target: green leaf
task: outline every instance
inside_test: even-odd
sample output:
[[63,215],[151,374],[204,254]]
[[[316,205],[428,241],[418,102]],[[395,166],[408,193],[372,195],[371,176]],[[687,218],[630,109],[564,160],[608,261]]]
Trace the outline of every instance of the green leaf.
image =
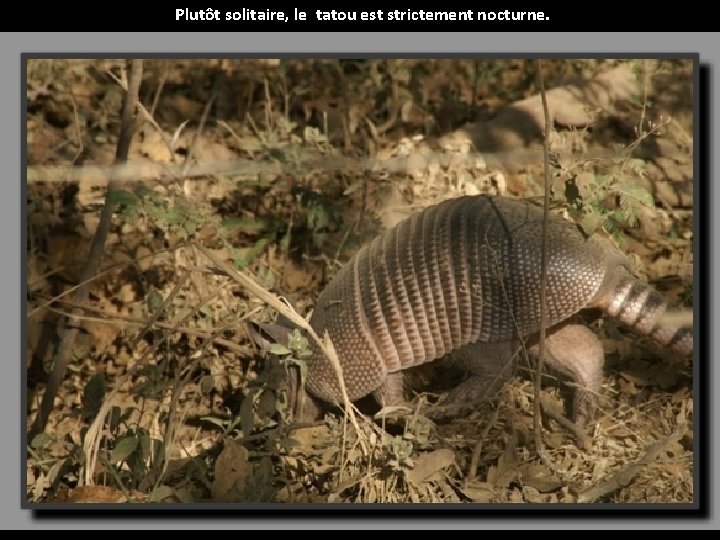
[[156,288],[152,286],[146,297],[146,303],[150,313],[156,313],[160,309],[161,309],[165,301],[162,293]]
[[[127,424],[134,412],[138,411],[139,410],[135,407],[129,407],[121,414],[119,422]],[[116,409],[120,410],[119,408]],[[155,367],[154,365],[153,368]]]
[[293,350],[300,352],[308,350],[309,346],[309,340],[304,336],[300,330],[296,328],[288,335],[288,347]]
[[275,414],[278,410],[278,405],[276,396],[274,391],[270,389],[266,389],[262,394],[258,403],[258,412],[262,415],[269,417]]
[[244,438],[248,438],[252,434],[254,427],[254,419],[253,402],[252,398],[248,394],[243,401],[240,411],[242,433]]
[[633,172],[639,176],[643,176],[646,171],[647,164],[644,160],[636,158],[628,159],[628,166]]
[[113,190],[109,191],[107,197],[109,202],[112,204],[124,205],[128,207],[132,207],[136,206],[139,202],[138,197],[133,193],[129,191],[125,190]]
[[595,232],[599,227],[601,227],[604,221],[604,217],[600,214],[595,212],[590,212],[583,217],[580,224],[582,228],[584,233],[588,236]]
[[119,406],[112,406],[109,416],[109,425],[111,433],[115,433],[116,430],[121,421],[121,414],[122,412]]
[[98,373],[91,378],[85,386],[82,408],[82,417],[87,420],[92,419],[97,415],[102,405],[106,392],[106,383],[104,374]]
[[631,182],[625,182],[620,184],[619,184],[617,188],[621,195],[621,204],[624,197],[626,200],[626,204],[630,204],[634,201],[644,206],[652,208],[655,204],[654,199],[651,193],[645,189]]
[[279,343],[273,343],[270,347],[270,353],[276,355],[287,355],[291,353],[291,350]]
[[325,231],[329,222],[329,213],[325,206],[320,204],[311,204],[308,210],[307,221],[308,227],[312,232],[313,242],[317,248],[322,248],[326,235]]
[[134,191],[139,200],[144,198],[149,197],[155,193],[149,188],[144,186],[140,186]]
[[602,191],[607,191],[610,187],[615,181],[614,175],[607,174],[605,175],[596,175],[595,179],[598,186]]
[[34,449],[39,449],[43,448],[52,442],[53,438],[45,432],[41,432],[32,439],[30,446]]
[[153,445],[153,463],[160,463],[164,458],[164,441],[156,439],[152,439]]
[[222,429],[223,431],[227,428],[228,421],[215,417],[207,416],[205,416],[200,418],[202,421],[210,423],[215,425]]
[[281,447],[288,453],[295,448],[299,447],[301,444],[299,440],[288,437],[279,440],[278,442]]
[[288,250],[290,245],[291,237],[291,230],[288,226],[286,234],[282,236],[279,244],[280,248],[283,253],[287,253]]
[[[629,99],[629,102],[636,106],[638,108],[642,108],[643,104],[643,103],[639,96],[629,96],[628,101]],[[638,80],[638,84],[642,84],[642,80]]]
[[183,211],[177,208],[173,208],[168,210],[162,215],[162,219],[166,224],[171,225],[176,225],[181,224],[185,217]]
[[282,149],[276,148],[271,148],[268,152],[269,157],[270,157],[284,163],[288,160],[285,154]]
[[120,438],[111,454],[109,461],[114,464],[124,461],[137,449],[139,440],[133,435]]
[[140,448],[143,459],[148,459],[152,458],[152,448],[151,441],[149,433],[146,429],[142,428],[138,428],[138,435]]
[[353,183],[344,190],[343,195],[346,196],[351,194],[362,187],[363,185],[363,181],[358,181]]
[[198,228],[198,224],[195,220],[189,219],[189,220],[185,222],[183,229],[186,235],[186,237],[189,237],[195,234]]
[[174,494],[178,499],[182,503],[194,503],[198,501],[193,492],[193,489],[189,487],[183,487],[175,490]]
[[265,248],[272,240],[270,237],[262,237],[256,241],[253,248],[234,257],[234,263],[236,268],[243,269],[255,260]]
[[150,495],[147,502],[161,502],[175,495],[175,491],[172,487],[164,485],[160,485],[155,488]]
[[241,217],[239,218],[229,218],[222,220],[222,226],[230,230],[241,230],[249,234],[261,232],[271,228],[269,220],[258,218]]
[[267,266],[260,266],[256,272],[255,278],[264,286],[269,289],[274,288],[275,282],[275,275],[271,268]]

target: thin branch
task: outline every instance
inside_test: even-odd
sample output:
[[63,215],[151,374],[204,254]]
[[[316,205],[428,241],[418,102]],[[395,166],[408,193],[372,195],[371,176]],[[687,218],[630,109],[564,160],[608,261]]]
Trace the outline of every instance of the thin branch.
[[79,115],[75,101],[74,96],[71,95],[71,102],[73,109],[74,124],[76,132],[78,149],[75,154],[72,160],[72,163],[75,164],[85,150],[83,142],[81,126],[82,125],[80,120]]
[[534,384],[535,399],[534,404],[534,429],[536,450],[539,456],[544,456],[544,447],[542,439],[541,408],[541,387],[542,373],[545,351],[547,296],[547,242],[547,227],[549,214],[550,196],[550,163],[549,159],[550,147],[550,133],[551,127],[549,110],[547,104],[541,60],[537,60],[537,76],[545,122],[544,135],[544,171],[545,177],[541,248],[540,289],[540,324],[539,347]]
[[215,90],[206,104],[203,111],[198,127],[193,136],[191,143],[188,148],[188,152],[183,173],[186,173],[190,168],[193,163],[199,141],[212,105],[216,99],[217,95],[217,91]]
[[155,113],[167,79],[169,71],[169,66],[167,61],[161,63],[161,73],[159,79],[158,86],[155,92],[151,106],[149,112],[150,116],[154,118]]

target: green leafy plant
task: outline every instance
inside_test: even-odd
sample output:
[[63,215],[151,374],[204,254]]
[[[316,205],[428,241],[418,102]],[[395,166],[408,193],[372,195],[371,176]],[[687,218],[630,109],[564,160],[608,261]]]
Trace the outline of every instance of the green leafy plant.
[[[590,173],[584,173],[576,177],[576,182],[571,182],[566,185],[565,196],[570,210],[579,222],[585,234],[589,235],[602,227],[617,240],[621,240],[621,233],[620,224],[624,223],[630,226],[636,226],[643,208],[654,208],[655,204],[653,197],[648,191],[638,185],[630,175],[620,174],[610,174],[594,175]],[[635,163],[635,167],[641,167],[641,163]],[[617,204],[608,204],[612,200]]]

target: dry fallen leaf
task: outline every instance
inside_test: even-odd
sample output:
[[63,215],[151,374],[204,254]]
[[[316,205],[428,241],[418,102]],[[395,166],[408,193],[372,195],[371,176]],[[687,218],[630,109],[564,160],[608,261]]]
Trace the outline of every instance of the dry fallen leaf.
[[232,501],[236,488],[242,488],[252,474],[253,467],[247,460],[245,449],[232,439],[225,439],[223,450],[215,462],[214,477],[211,487],[211,493],[213,501]]
[[453,466],[457,466],[455,459],[455,455],[453,451],[449,449],[439,449],[428,453],[425,453],[416,458],[414,468],[408,472],[406,476],[408,481],[412,484],[418,487],[428,478],[436,472],[441,470],[446,467]]

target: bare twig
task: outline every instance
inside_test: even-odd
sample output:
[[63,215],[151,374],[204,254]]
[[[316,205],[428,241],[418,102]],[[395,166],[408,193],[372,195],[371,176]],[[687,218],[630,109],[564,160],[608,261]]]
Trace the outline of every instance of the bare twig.
[[217,92],[213,91],[212,95],[206,104],[204,109],[197,129],[194,134],[191,144],[189,145],[187,157],[183,171],[184,175],[189,170],[194,160],[194,157],[196,153],[197,145],[205,125],[210,110],[217,96]]
[[535,444],[536,450],[539,456],[544,457],[544,447],[542,439],[541,408],[541,383],[545,349],[547,297],[547,227],[549,214],[550,196],[550,167],[549,163],[550,143],[550,132],[551,128],[549,111],[547,103],[541,60],[537,60],[537,72],[540,95],[545,118],[544,141],[544,171],[545,175],[541,249],[540,287],[540,322],[539,347],[534,384],[535,399],[534,404],[534,422]]
[[78,112],[74,97],[71,94],[71,102],[73,109],[74,124],[76,129],[77,141],[78,149],[73,158],[71,163],[75,164],[80,157],[84,151],[84,146],[82,136],[81,123]]
[[489,433],[492,427],[496,426],[499,417],[500,407],[497,407],[492,418],[488,423],[482,435],[478,440],[475,445],[472,453],[467,475],[465,479],[465,484],[466,486],[475,478],[484,441],[488,439]]
[[168,76],[169,69],[167,61],[161,62],[161,73],[159,79],[158,86],[154,94],[153,100],[149,112],[150,116],[154,117],[161,96]]

